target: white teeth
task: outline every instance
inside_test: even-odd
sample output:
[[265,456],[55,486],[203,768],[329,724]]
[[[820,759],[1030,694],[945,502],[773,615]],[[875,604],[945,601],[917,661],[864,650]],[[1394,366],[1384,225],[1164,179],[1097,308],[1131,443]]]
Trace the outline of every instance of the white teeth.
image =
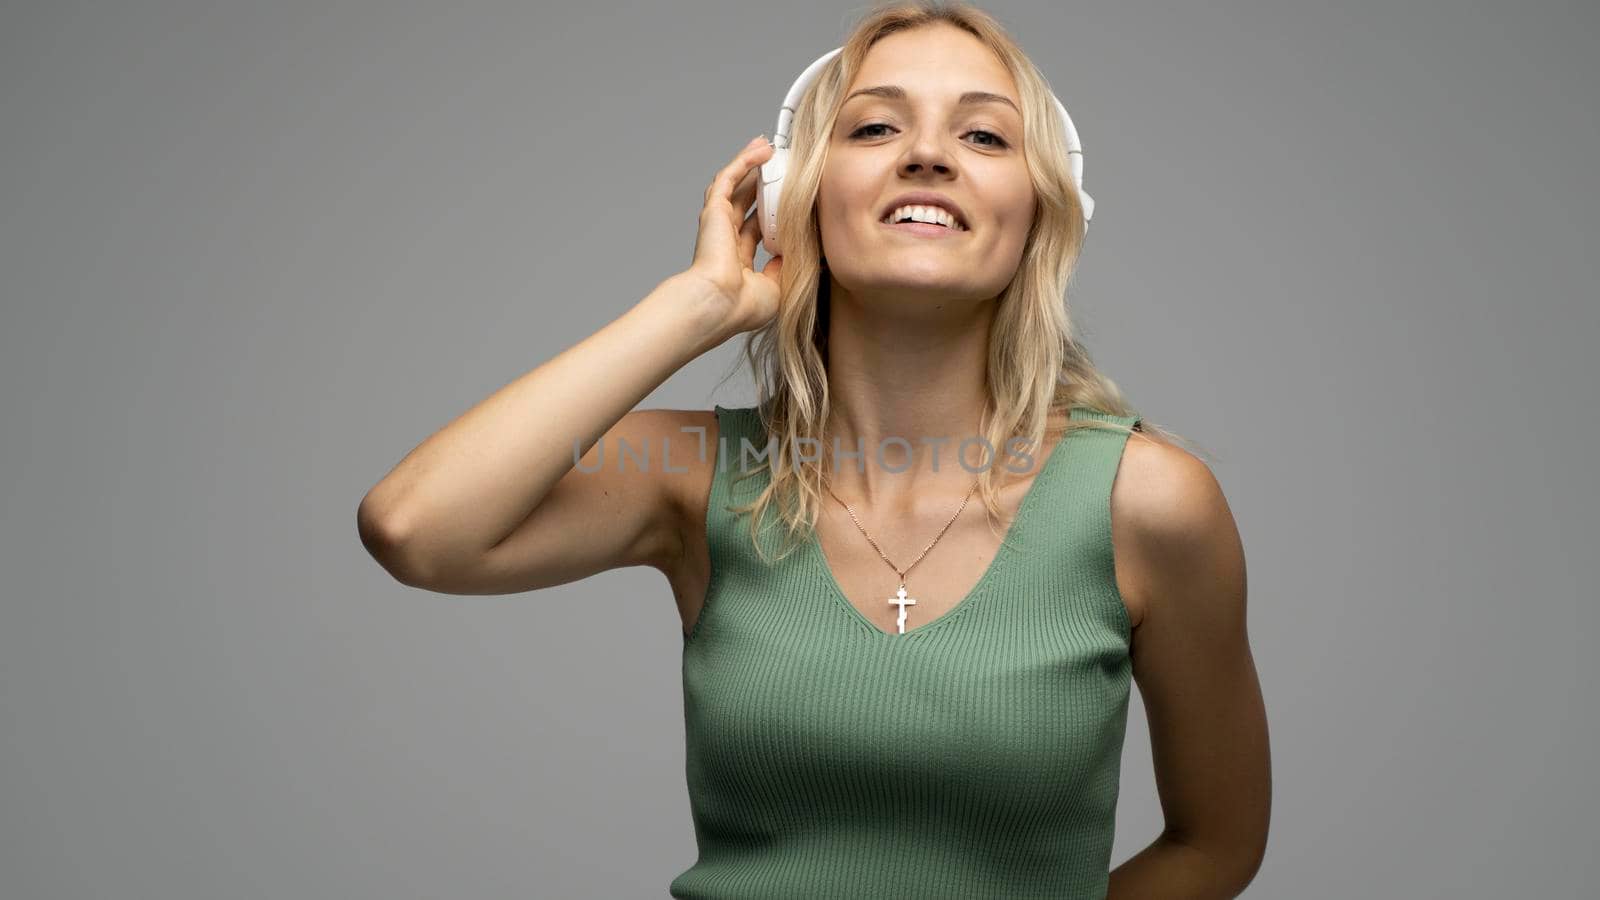
[[894,224],[906,220],[944,225],[958,231],[966,230],[949,212],[939,207],[915,205],[898,207],[881,221],[885,224]]

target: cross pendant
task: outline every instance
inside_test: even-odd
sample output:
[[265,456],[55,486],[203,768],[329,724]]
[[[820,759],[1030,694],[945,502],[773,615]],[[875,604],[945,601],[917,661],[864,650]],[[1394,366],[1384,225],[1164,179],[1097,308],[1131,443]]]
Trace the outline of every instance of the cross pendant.
[[915,605],[917,601],[907,597],[905,586],[902,582],[895,598],[890,598],[887,602],[891,604],[897,604],[899,608],[897,621],[898,633],[905,634],[906,610],[906,605]]

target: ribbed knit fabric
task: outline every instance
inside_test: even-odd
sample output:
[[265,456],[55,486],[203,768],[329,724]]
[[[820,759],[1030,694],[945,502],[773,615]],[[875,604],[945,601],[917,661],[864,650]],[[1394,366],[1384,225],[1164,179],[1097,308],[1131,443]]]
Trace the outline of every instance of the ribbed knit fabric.
[[[1115,582],[1110,527],[1110,490],[1127,437],[1117,432],[1076,431],[1051,452],[1029,486],[1003,545],[974,589],[944,616],[919,624],[911,606],[905,634],[885,632],[866,619],[841,593],[814,535],[788,558],[768,566],[753,554],[746,518],[725,510],[753,499],[769,480],[765,470],[737,482],[742,437],[755,451],[769,446],[754,408],[716,408],[721,440],[706,522],[712,568],[705,604],[683,646],[686,772],[699,859],[670,884],[671,897],[758,900],[762,898],[984,898],[1103,898],[1106,893],[1131,674],[1130,623]],[[1133,425],[1139,417],[1116,417],[1079,407],[1070,414]],[[763,535],[776,550],[776,531]]]

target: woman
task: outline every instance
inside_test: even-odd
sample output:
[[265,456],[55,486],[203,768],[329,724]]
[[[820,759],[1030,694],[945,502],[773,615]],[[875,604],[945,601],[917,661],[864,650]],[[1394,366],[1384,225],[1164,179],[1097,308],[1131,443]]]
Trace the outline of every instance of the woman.
[[[739,152],[707,188],[693,261],[607,327],[493,394],[415,449],[364,498],[359,517],[364,544],[399,581],[440,592],[481,595],[536,590],[618,567],[652,565],[668,578],[682,620],[688,777],[699,859],[671,883],[673,897],[1234,897],[1252,880],[1264,853],[1270,802],[1267,727],[1245,629],[1245,567],[1236,525],[1210,469],[1132,411],[1075,340],[1061,297],[1084,236],[1084,212],[1044,79],[993,19],[968,6],[910,2],[873,11],[814,82],[797,109],[780,226],[782,254],[753,269],[760,228],[750,208],[770,146],[759,138]],[[1108,873],[1129,680],[1138,682],[1148,717],[1166,829],[1150,845]],[[655,387],[699,355],[742,332],[763,400],[757,407],[695,411],[633,409]],[[942,226],[892,223],[937,205]],[[601,464],[627,444],[636,464]],[[740,449],[772,447],[763,464]],[[997,96],[958,104],[970,90]]]

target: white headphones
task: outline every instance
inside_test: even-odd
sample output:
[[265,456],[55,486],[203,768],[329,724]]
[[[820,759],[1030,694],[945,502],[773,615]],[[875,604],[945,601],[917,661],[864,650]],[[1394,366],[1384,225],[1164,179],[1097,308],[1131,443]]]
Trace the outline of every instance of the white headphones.
[[[773,140],[774,151],[770,159],[759,167],[760,187],[757,194],[757,213],[761,226],[764,246],[770,255],[779,256],[777,217],[783,179],[786,172],[790,143],[790,130],[794,112],[804,92],[823,66],[844,49],[840,46],[818,58],[804,70],[789,89],[779,113]],[[1082,189],[1083,166],[1081,142],[1071,117],[1059,99],[1051,93],[1063,123],[1073,182],[1077,186],[1086,226],[1094,211],[1094,200]]]

